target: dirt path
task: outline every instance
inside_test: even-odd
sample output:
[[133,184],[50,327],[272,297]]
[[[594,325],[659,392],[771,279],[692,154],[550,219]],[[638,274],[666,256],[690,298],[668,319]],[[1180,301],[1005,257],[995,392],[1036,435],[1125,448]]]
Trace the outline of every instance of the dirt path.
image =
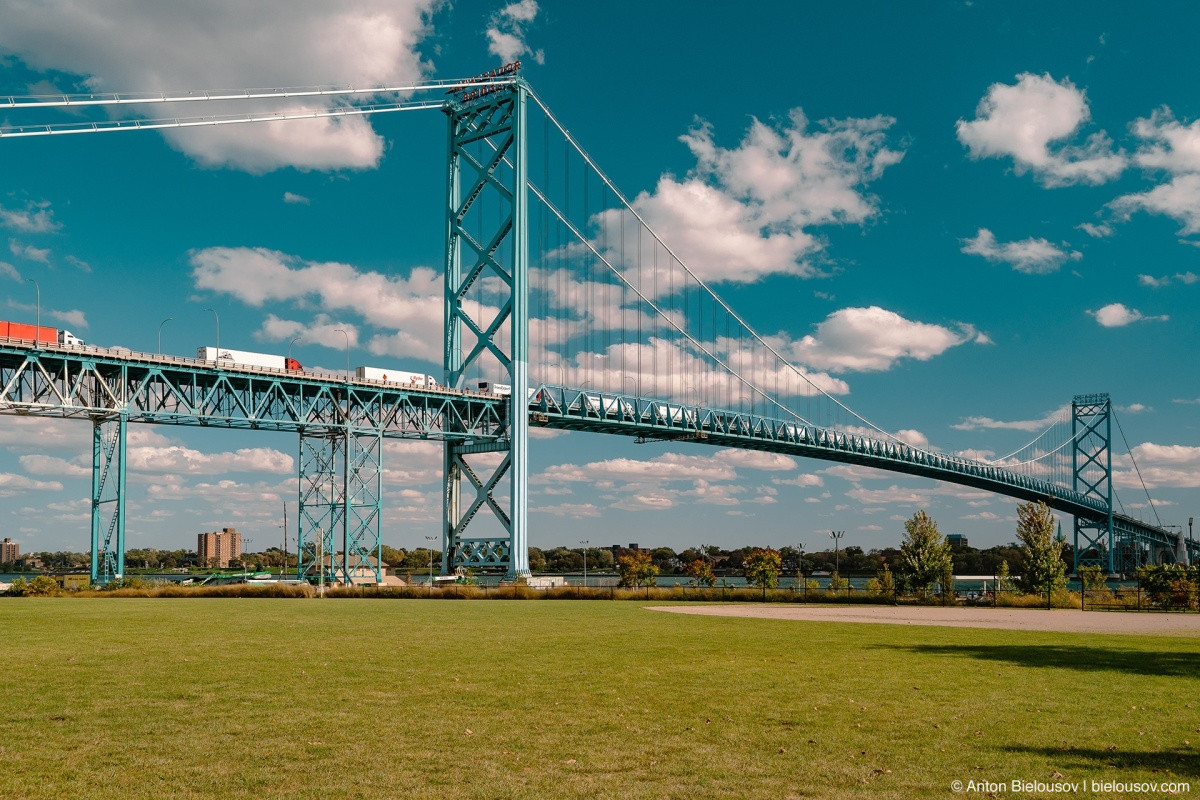
[[669,606],[650,606],[650,610],[687,614],[746,617],[801,621],[844,622],[987,628],[1058,632],[1200,636],[1200,615],[1126,612],[1086,612],[1070,610],[934,607],[770,605],[750,604],[701,605],[680,604]]

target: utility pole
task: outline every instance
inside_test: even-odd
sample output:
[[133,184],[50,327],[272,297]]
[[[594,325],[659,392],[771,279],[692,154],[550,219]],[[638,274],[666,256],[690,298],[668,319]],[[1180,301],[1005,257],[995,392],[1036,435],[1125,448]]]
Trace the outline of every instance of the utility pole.
[[583,547],[583,584],[586,589],[587,586],[587,565],[586,561],[587,555],[587,546],[590,540],[582,540],[579,542]]

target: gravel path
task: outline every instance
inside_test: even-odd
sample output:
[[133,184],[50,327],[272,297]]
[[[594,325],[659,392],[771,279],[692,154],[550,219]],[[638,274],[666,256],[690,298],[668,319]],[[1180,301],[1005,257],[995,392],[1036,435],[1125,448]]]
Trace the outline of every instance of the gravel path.
[[800,621],[845,622],[984,628],[1081,633],[1139,634],[1200,636],[1200,614],[1129,612],[1087,612],[1065,609],[1026,609],[934,607],[771,605],[749,604],[703,605],[681,604],[669,606],[650,606],[649,610],[686,614],[745,617]]

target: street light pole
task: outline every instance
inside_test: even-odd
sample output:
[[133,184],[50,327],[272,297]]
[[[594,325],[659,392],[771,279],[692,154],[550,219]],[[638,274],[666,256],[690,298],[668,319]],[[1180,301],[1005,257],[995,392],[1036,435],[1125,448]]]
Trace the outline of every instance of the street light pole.
[[429,552],[429,567],[430,571],[429,588],[429,595],[432,591],[433,581],[433,570],[432,547],[432,542],[436,541],[438,537],[428,535],[424,538],[431,543],[427,548]]
[[36,320],[34,342],[35,348],[39,344],[40,338],[40,309],[41,305],[40,300],[40,285],[34,278],[28,278],[25,280],[34,284],[36,292]]
[[290,361],[291,357],[292,348],[295,343],[302,340],[302,336],[297,336],[290,341],[288,349],[288,353],[287,357]]
[[587,555],[587,546],[590,540],[581,540],[580,543],[583,547],[583,584],[586,589],[588,584],[587,579],[587,565],[586,561]]
[[335,332],[340,332],[343,334],[345,341],[346,363],[346,370],[347,382],[350,378],[350,346],[348,334],[344,329],[335,329]]
[[216,355],[216,359],[219,363],[220,353],[219,322],[219,314],[215,309],[211,308],[204,309],[213,313],[216,321],[216,341],[215,346],[217,351]]
[[162,321],[158,327],[157,338],[157,347],[156,354],[162,354],[161,337],[162,329],[164,325],[168,322],[173,320],[173,317],[168,317]]
[[839,540],[845,535],[845,531],[831,531],[829,535],[835,542],[835,572],[840,576],[840,561]]

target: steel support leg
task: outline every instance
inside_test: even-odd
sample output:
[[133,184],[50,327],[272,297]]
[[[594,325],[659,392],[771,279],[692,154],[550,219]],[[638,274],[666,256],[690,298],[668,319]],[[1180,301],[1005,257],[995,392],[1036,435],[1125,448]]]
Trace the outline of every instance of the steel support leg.
[[337,532],[344,529],[344,483],[339,473],[345,462],[345,436],[336,431],[324,430],[315,434],[301,433],[298,466],[299,505],[298,522],[297,579],[323,583],[335,582],[335,545]]
[[91,520],[91,583],[101,585],[123,578],[125,551],[126,439],[127,418],[122,414],[114,418],[93,420],[93,446]]

